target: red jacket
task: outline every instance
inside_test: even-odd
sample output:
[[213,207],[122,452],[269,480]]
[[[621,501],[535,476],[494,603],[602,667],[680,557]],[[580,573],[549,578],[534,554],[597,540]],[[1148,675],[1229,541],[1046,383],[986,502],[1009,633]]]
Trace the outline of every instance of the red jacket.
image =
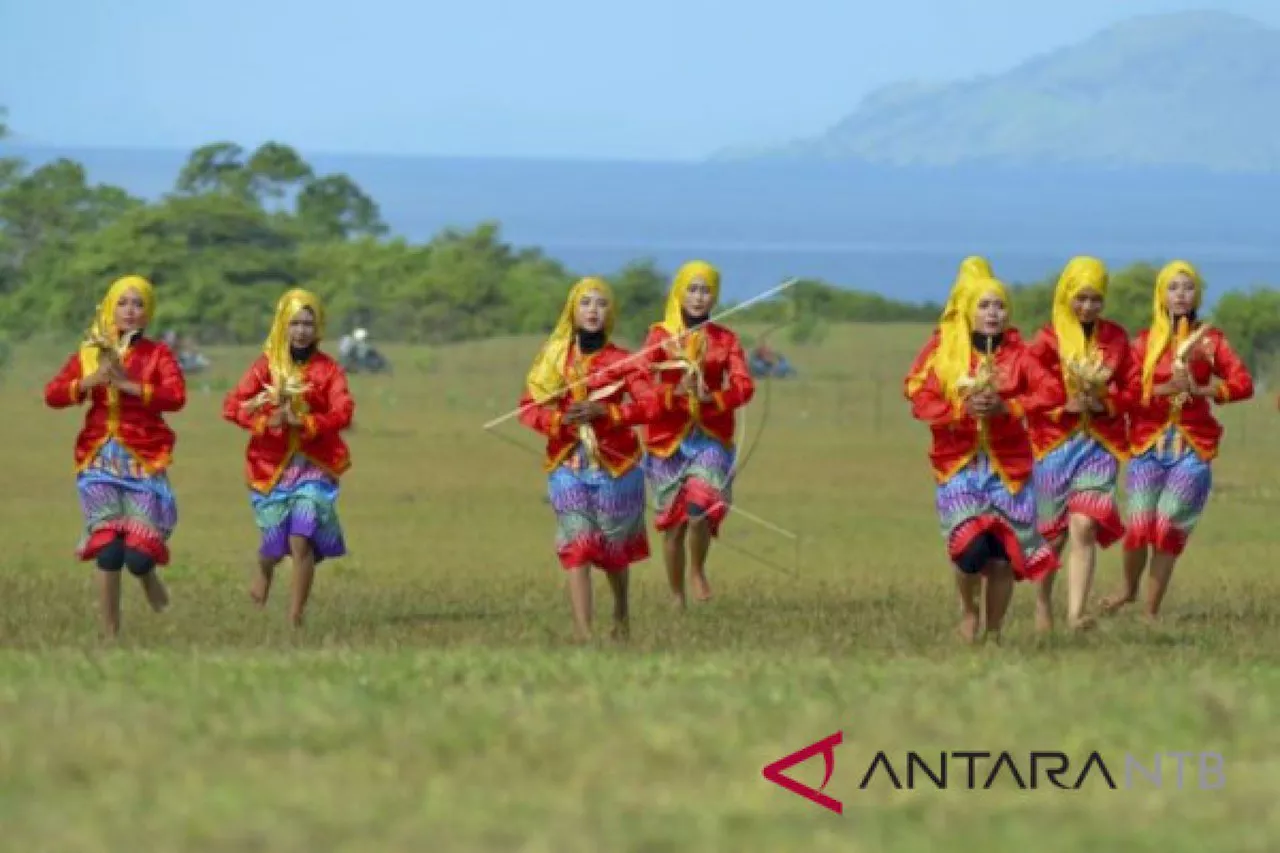
[[1095,327],[1094,340],[1102,355],[1103,364],[1113,372],[1101,400],[1106,412],[1091,412],[1086,423],[1081,414],[1065,412],[1065,387],[1056,334],[1051,323],[1041,329],[1029,348],[1029,355],[1037,361],[1047,375],[1055,378],[1063,387],[1063,404],[1042,413],[1028,414],[1027,420],[1031,442],[1037,459],[1042,459],[1081,429],[1119,460],[1127,459],[1129,447],[1126,416],[1134,401],[1134,389],[1140,385],[1141,364],[1133,360],[1128,335],[1119,324],[1100,318]]
[[674,393],[685,374],[679,368],[659,370],[658,365],[673,358],[662,343],[673,338],[661,325],[652,326],[644,344],[645,360],[650,371],[656,373],[662,411],[646,426],[645,443],[649,453],[660,458],[670,457],[696,424],[727,447],[732,447],[734,439],[734,412],[752,400],[755,388],[744,351],[736,334],[722,326],[708,321],[703,327],[707,342],[702,367],[704,379],[713,399],[706,403],[691,402],[689,395]]
[[[1217,456],[1219,443],[1223,430],[1213,414],[1209,399],[1202,397],[1191,397],[1178,413],[1172,406],[1173,398],[1155,396],[1148,402],[1142,402],[1141,369],[1145,358],[1149,330],[1143,330],[1134,342],[1131,356],[1139,371],[1133,390],[1134,401],[1130,413],[1130,450],[1135,457],[1155,446],[1169,426],[1176,426],[1180,434],[1203,460],[1209,461]],[[1234,352],[1220,330],[1211,327],[1187,361],[1191,375],[1197,384],[1206,384],[1214,375],[1223,381],[1213,402],[1223,404],[1247,400],[1254,394],[1253,381],[1245,365]],[[1156,364],[1153,387],[1169,380],[1172,375],[1173,345],[1169,345]]]
[[176,441],[175,432],[164,422],[163,413],[180,411],[186,403],[185,381],[177,361],[165,343],[137,337],[124,354],[123,367],[127,378],[142,385],[142,395],[138,397],[101,386],[93,388],[86,394],[79,389],[83,377],[79,353],[72,354],[55,377],[46,386],[44,396],[48,407],[59,409],[82,403],[88,398],[90,406],[75,444],[74,457],[77,471],[82,471],[90,464],[101,447],[113,437],[127,449],[148,473],[158,473],[169,466]]
[[223,418],[252,432],[246,455],[245,476],[251,488],[263,494],[269,493],[275,486],[292,456],[297,452],[336,479],[350,467],[349,450],[340,433],[351,425],[355,408],[343,369],[336,361],[324,353],[317,350],[302,367],[303,382],[310,387],[304,397],[305,412],[301,428],[286,425],[269,430],[267,423],[276,407],[268,403],[252,413],[245,404],[261,392],[271,380],[268,362],[264,354],[256,360],[224,400]]
[[[931,369],[922,387],[911,397],[913,417],[930,425],[933,440],[929,455],[937,482],[945,483],[962,470],[981,450],[986,449],[993,466],[1011,492],[1017,493],[1030,478],[1033,467],[1032,447],[1022,419],[1029,414],[1045,412],[1063,403],[1062,389],[1029,354],[1016,329],[1008,329],[995,355],[998,377],[997,388],[1009,411],[987,419],[986,448],[980,433],[978,420],[969,415],[963,406],[953,406],[943,393],[935,373]],[[971,363],[971,371],[977,366],[979,357],[976,353]]]
[[[550,472],[564,462],[580,443],[578,425],[563,425],[562,419],[570,404],[614,385],[619,385],[596,401],[606,406],[607,413],[591,424],[599,451],[599,462],[614,477],[627,473],[640,461],[643,455],[633,427],[655,418],[661,408],[656,391],[650,383],[642,359],[611,343],[607,343],[602,349],[586,357],[586,384],[540,406],[533,405],[533,399],[527,391],[520,398],[520,422],[547,437],[544,471]],[[566,370],[583,358],[574,344],[567,355]]]

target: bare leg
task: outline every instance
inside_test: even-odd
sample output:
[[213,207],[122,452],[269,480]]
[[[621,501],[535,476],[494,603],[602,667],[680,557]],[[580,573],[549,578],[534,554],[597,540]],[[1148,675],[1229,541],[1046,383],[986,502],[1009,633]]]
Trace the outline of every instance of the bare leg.
[[957,589],[960,596],[962,608],[962,619],[959,629],[960,636],[965,643],[972,643],[976,641],[979,627],[980,615],[978,598],[982,585],[982,575],[971,575],[957,570],[955,572]]
[[706,563],[712,539],[709,520],[704,517],[689,524],[689,549],[690,565],[696,598],[700,601],[709,600],[713,595],[706,576]]
[[1178,557],[1174,555],[1157,551],[1153,555],[1151,561],[1151,575],[1148,590],[1145,617],[1153,621],[1159,618],[1159,610],[1167,592]]
[[614,639],[624,640],[629,638],[629,603],[628,599],[629,575],[629,570],[625,569],[617,572],[610,572],[606,574],[613,595],[614,603],[613,626],[612,635]]
[[591,576],[591,567],[589,564],[568,570],[568,587],[575,628],[575,639],[579,642],[587,642],[591,637],[593,606]]
[[[1052,572],[1044,577],[1037,585],[1036,614],[1036,630],[1041,633],[1047,633],[1052,631],[1054,626],[1053,601],[1053,589],[1057,572]],[[1060,558],[1068,539],[1065,535],[1050,543],[1054,553]]]
[[1010,564],[1003,560],[989,562],[984,572],[986,576],[985,593],[986,625],[985,635],[998,643],[1004,619],[1012,597],[1014,585],[1014,578]]
[[1124,573],[1124,586],[1120,592],[1108,597],[1101,602],[1100,607],[1104,614],[1110,614],[1137,600],[1142,575],[1146,567],[1148,555],[1148,548],[1144,546],[1133,550],[1126,549],[1124,553],[1123,569]]
[[119,571],[100,571],[95,571],[98,581],[101,615],[104,633],[109,638],[115,638],[119,634],[121,618],[121,580]]
[[679,607],[684,607],[686,602],[685,583],[685,543],[687,524],[681,524],[667,530],[664,535],[663,550],[669,584],[673,597],[673,603]]
[[259,555],[257,559],[257,571],[251,585],[249,594],[253,602],[260,608],[266,606],[274,576],[274,570],[280,559],[269,558]]
[[290,614],[290,620],[294,627],[302,627],[305,609],[308,601],[315,575],[315,561],[310,542],[305,538],[292,535],[289,539],[293,565],[293,597]]
[[148,602],[154,612],[161,613],[169,607],[170,599],[166,586],[159,576],[155,569],[138,578]]
[[1095,621],[1084,613],[1088,601],[1094,578],[1096,566],[1096,521],[1088,516],[1073,513],[1069,519],[1070,541],[1068,564],[1069,573],[1068,608],[1068,623],[1073,630],[1081,630],[1093,627]]

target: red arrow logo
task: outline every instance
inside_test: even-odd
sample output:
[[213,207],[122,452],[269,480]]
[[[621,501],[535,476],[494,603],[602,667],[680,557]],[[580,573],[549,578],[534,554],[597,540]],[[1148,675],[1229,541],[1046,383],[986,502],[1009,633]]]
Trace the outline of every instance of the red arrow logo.
[[[837,732],[802,749],[792,753],[764,767],[762,772],[765,779],[778,785],[785,789],[837,814],[843,814],[843,806],[842,802],[822,793],[834,770],[834,748],[841,743],[843,738],[842,731]],[[824,779],[818,789],[814,789],[785,776],[783,772],[820,753],[823,755],[825,767]]]

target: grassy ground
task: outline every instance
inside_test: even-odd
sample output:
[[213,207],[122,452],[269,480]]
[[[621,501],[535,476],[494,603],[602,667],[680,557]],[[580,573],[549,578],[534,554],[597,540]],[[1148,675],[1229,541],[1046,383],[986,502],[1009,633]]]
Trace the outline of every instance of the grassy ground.
[[[352,555],[322,570],[305,632],[285,628],[283,585],[266,614],[252,610],[245,595],[256,537],[241,479],[244,435],[217,417],[223,391],[253,353],[214,350],[215,370],[192,379],[172,476],[182,512],[168,576],[176,605],[161,618],[145,612],[138,589],[128,588],[123,640],[111,650],[98,643],[90,571],[70,558],[79,525],[69,455],[79,415],[42,409],[39,390],[66,353],[19,348],[0,383],[9,488],[0,499],[4,603],[0,613],[0,826],[7,849],[66,851],[145,850],[912,851],[939,844],[951,853],[1000,850],[1271,851],[1280,832],[1273,791],[1280,782],[1280,625],[1275,614],[1275,473],[1280,456],[1274,411],[1265,400],[1224,412],[1229,431],[1214,498],[1173,585],[1166,626],[1150,630],[1128,615],[1107,620],[1093,636],[1034,638],[1031,589],[1018,590],[1005,648],[959,649],[952,640],[956,605],[934,515],[923,430],[908,420],[897,382],[923,331],[883,327],[837,331],[823,346],[787,348],[804,378],[762,391],[748,413],[747,445],[757,447],[738,483],[739,507],[801,537],[800,544],[741,515],[732,517],[710,563],[717,599],[680,617],[669,610],[657,559],[636,569],[632,642],[573,649],[534,438],[512,421],[488,436],[479,425],[513,406],[534,341],[502,341],[435,351],[392,349],[394,378],[354,378],[359,410],[341,508]],[[952,790],[895,790],[883,777],[858,788],[872,754],[1004,749],[1065,751],[1078,763],[1093,749],[1108,761],[1120,791],[1092,777],[1081,790],[1017,790],[1006,777],[988,790],[963,790],[963,769],[952,766]],[[842,728],[829,794],[845,801],[843,817],[822,810],[761,779],[763,765]],[[1124,790],[1123,753],[1149,760],[1154,751],[1217,751],[1226,757],[1226,787],[1200,791],[1195,773]],[[1119,554],[1101,557],[1101,584],[1115,584]],[[792,774],[815,786],[823,775],[817,759]]]

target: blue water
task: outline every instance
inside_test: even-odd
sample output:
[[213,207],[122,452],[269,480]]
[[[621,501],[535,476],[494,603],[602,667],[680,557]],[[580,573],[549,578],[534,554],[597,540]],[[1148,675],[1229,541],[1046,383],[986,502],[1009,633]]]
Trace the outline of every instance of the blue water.
[[[649,257],[668,272],[689,258],[702,257],[722,267],[727,297],[741,299],[792,276],[813,277],[906,299],[943,299],[961,256],[986,254],[1006,282],[1033,281],[1053,274],[1075,253],[1097,254],[1113,266],[1182,257],[1198,264],[1210,286],[1210,301],[1223,291],[1280,281],[1280,220],[1272,212],[1280,178],[1216,175],[1188,172],[1112,173],[1059,170],[1016,171],[994,167],[955,169],[902,169],[829,165],[613,163],[306,155],[319,172],[345,171],[376,199],[393,231],[421,241],[447,226],[469,227],[487,219],[501,222],[503,238],[519,245],[537,245],[579,273],[613,273],[630,261]],[[64,153],[86,163],[92,180],[118,184],[151,199],[169,190],[185,158],[185,152],[17,150],[35,163]]]

